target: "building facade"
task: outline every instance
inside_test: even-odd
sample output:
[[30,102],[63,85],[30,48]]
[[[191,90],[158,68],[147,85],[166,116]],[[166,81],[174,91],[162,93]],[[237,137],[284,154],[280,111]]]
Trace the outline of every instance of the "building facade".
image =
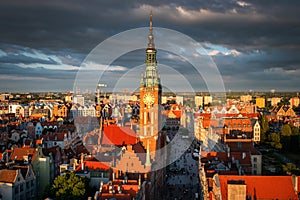
[[[157,68],[156,51],[154,43],[154,40],[152,32],[152,12],[150,18],[150,25],[148,39],[148,46],[146,50],[146,58],[145,62],[146,68],[143,77],[141,78],[140,89],[140,130],[138,136],[139,139],[142,143],[145,149],[150,148],[150,152],[155,152],[156,148],[156,140],[158,136],[158,133],[160,129],[159,125],[160,119],[160,110],[159,106],[161,105],[161,101],[162,89],[160,81],[160,77],[158,75]],[[151,154],[151,157],[154,158],[153,154]]]

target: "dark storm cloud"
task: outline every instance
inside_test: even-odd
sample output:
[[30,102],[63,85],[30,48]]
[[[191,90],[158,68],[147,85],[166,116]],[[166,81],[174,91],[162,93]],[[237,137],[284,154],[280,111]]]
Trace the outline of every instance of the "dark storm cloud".
[[1,27],[5,27],[5,31],[1,31],[0,36],[0,41],[5,43],[20,44],[24,46],[37,47],[43,47],[56,49],[63,48],[78,51],[89,50],[104,39],[112,34],[118,33],[122,26],[124,30],[128,27],[126,20],[122,15],[126,15],[127,6],[135,6],[127,3],[118,8],[116,5],[120,5],[122,1],[98,1],[94,0],[86,2],[81,0],[67,1],[61,1],[57,0],[49,1],[19,1],[13,0],[0,3],[0,11]]
[[[147,26],[147,17],[149,10],[143,9],[143,4],[147,4],[147,2],[139,1],[123,1],[119,0],[109,1],[84,1],[80,0],[70,1],[19,1],[13,0],[1,2],[0,11],[1,27],[5,27],[5,31],[1,31],[0,36],[0,41],[5,42],[21,44],[25,46],[53,48],[67,48],[78,51],[87,51],[106,38],[121,31],[136,27]],[[155,25],[160,26],[174,28],[187,34],[200,41],[209,41],[215,43],[231,46],[236,46],[240,49],[270,48],[276,46],[289,47],[298,46],[300,38],[295,36],[300,34],[299,23],[300,13],[297,11],[299,7],[299,1],[263,1],[222,1],[218,0],[208,1],[158,1],[148,2],[150,5],[152,2],[155,16],[154,21]],[[178,7],[194,16],[195,20],[183,15]],[[242,2],[246,5],[241,7]]]
[[[285,80],[298,74],[300,67],[299,55],[300,51],[300,1],[296,0],[289,1],[251,0],[239,1],[231,0],[227,1],[219,0],[202,1],[198,0],[173,1],[169,0],[159,1],[130,1],[118,0],[106,1],[94,0],[86,1],[82,0],[62,1],[58,0],[46,1],[31,0],[27,1],[18,0],[0,1],[0,75],[19,76],[30,76],[28,71],[32,71],[34,78],[39,76],[50,79],[63,78],[71,79],[74,75],[76,70],[71,70],[79,67],[86,54],[90,52],[95,46],[107,38],[122,31],[134,28],[147,26],[149,9],[153,9],[154,19],[154,26],[164,27],[177,30],[200,42],[206,42],[222,46],[240,52],[239,56],[219,54],[213,57],[226,83],[232,88],[244,88],[251,84],[251,80],[263,81],[268,88],[277,83],[272,80],[279,79],[283,81],[277,81],[278,87],[295,88],[291,83]],[[186,70],[189,64],[175,57],[162,52],[158,52],[159,63],[170,66],[184,74],[189,75],[193,74],[193,70]],[[123,66],[129,69],[144,63],[144,52],[142,51],[117,60],[113,65]],[[256,83],[252,83],[253,87],[262,87]],[[296,78],[294,83],[300,83]],[[145,37],[145,47],[147,42]]]
[[[299,27],[300,23],[299,1],[247,1],[187,1],[184,3],[180,2],[169,5],[170,11],[173,9],[173,13],[167,13],[162,21],[164,25],[175,28],[186,33],[199,41],[209,41],[215,44],[220,44],[237,48],[242,51],[247,51],[255,49],[270,49],[274,48],[291,49],[299,48],[300,40],[298,36],[300,33]],[[173,14],[178,16],[173,23],[168,20]],[[181,14],[175,9],[181,6],[182,10]]]

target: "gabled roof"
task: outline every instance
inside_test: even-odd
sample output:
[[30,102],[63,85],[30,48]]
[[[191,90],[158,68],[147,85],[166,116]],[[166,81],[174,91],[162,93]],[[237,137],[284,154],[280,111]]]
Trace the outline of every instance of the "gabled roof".
[[16,180],[16,178],[18,174],[18,170],[13,170],[4,169],[0,170],[0,182],[9,183],[14,183]]
[[237,176],[219,175],[220,184],[221,188],[222,199],[228,199],[228,181],[244,181],[246,185],[246,195],[255,199],[299,199],[295,193],[292,182],[292,176]]
[[101,144],[108,145],[115,145],[119,146],[126,145],[130,145],[135,144],[137,140],[136,137],[136,133],[129,127],[121,127],[112,125],[110,126],[104,126],[103,129],[103,135],[102,139]]
[[13,169],[16,170],[20,169],[20,171],[24,179],[28,178],[27,177],[27,174],[29,178],[29,175],[30,177],[29,172],[34,174],[33,169],[32,171],[31,165],[24,165],[26,166],[22,165],[17,165],[13,166]]

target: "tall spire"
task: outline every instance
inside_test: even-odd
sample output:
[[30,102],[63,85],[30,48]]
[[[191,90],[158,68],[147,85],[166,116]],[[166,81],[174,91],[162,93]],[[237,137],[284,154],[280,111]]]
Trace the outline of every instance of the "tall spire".
[[153,49],[155,48],[153,39],[153,35],[152,30],[153,30],[152,23],[152,9],[150,12],[150,17],[149,30],[148,41],[149,39],[148,45],[148,49]]
[[153,31],[152,22],[152,11],[150,11],[150,21],[149,26],[148,45],[146,51],[146,58],[145,62],[146,66],[146,70],[141,80],[141,85],[146,86],[144,87],[150,88],[156,85],[160,85],[160,81],[159,77],[157,73],[156,66],[157,63],[156,58],[156,51],[154,43]]

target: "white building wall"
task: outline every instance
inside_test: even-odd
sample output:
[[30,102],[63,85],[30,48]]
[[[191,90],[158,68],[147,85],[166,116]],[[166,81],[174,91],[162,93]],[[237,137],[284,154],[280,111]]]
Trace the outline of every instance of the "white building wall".
[[254,123],[253,132],[253,141],[256,142],[260,142],[260,126],[257,120],[255,124]]

